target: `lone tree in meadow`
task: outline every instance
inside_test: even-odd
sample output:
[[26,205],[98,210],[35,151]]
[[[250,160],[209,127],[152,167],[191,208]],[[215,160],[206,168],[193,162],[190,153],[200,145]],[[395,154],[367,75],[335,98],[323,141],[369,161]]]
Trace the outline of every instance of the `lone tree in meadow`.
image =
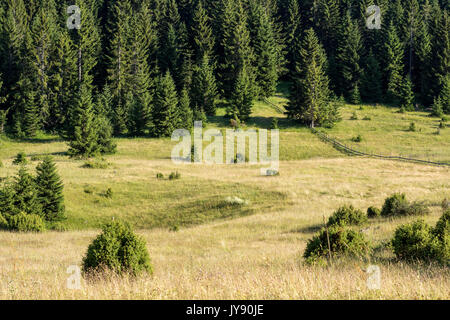
[[57,172],[56,166],[51,157],[47,157],[36,168],[37,173],[36,182],[37,196],[42,208],[42,217],[48,221],[55,221],[63,219],[65,210],[63,191],[63,184]]
[[320,125],[337,121],[336,113],[336,106],[330,104],[329,97],[330,93],[329,88],[329,81],[325,71],[327,60],[325,52],[313,30],[309,29],[306,33],[300,49],[297,56],[299,57],[296,63],[296,70],[293,76],[293,83],[291,93],[288,104],[286,107],[288,117],[307,123],[313,128],[316,124]]
[[14,210],[13,214],[17,214],[21,212],[28,214],[33,214],[40,215],[41,211],[41,208],[36,188],[36,183],[34,178],[27,170],[25,166],[22,166],[19,170],[17,175],[13,184],[14,196],[13,200]]

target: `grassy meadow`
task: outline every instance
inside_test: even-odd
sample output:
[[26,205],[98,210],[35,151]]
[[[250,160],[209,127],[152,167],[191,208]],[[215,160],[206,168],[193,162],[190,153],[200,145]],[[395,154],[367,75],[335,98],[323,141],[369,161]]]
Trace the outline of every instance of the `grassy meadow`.
[[[271,104],[257,101],[252,119],[246,124],[246,128],[269,128],[272,117],[278,117],[280,130],[280,176],[261,177],[258,165],[205,165],[197,164],[175,165],[170,159],[173,142],[168,139],[117,139],[118,154],[106,157],[109,167],[102,169],[83,168],[84,161],[66,157],[67,144],[56,137],[43,135],[32,141],[15,141],[5,137],[0,137],[0,178],[12,177],[19,168],[11,163],[18,152],[25,151],[30,160],[28,166],[33,171],[40,156],[52,154],[65,186],[64,190],[67,220],[63,222],[65,232],[48,231],[41,234],[27,234],[0,232],[0,299],[450,299],[450,269],[436,265],[410,264],[396,261],[386,245],[397,226],[417,218],[385,219],[374,219],[363,229],[376,248],[372,260],[338,261],[327,267],[305,265],[302,257],[307,241],[323,226],[324,220],[342,204],[351,204],[365,211],[369,205],[381,207],[385,198],[395,192],[404,192],[410,200],[426,201],[432,212],[423,219],[433,225],[442,213],[440,204],[444,198],[450,198],[450,168],[347,156],[321,141],[306,128],[297,126],[282,115],[285,93],[281,92],[270,99]],[[341,111],[343,120],[326,133],[360,150],[389,155],[400,155],[435,161],[450,162],[450,128],[442,129],[436,135],[438,119],[419,112],[401,114],[395,109],[382,106],[346,106]],[[113,219],[126,220],[145,238],[155,271],[153,275],[137,279],[112,276],[104,281],[82,282],[82,290],[66,289],[67,269],[70,265],[80,265],[89,243],[99,232],[99,226]],[[366,287],[368,264],[379,264],[382,273],[381,290],[372,291]],[[224,129],[230,127],[220,116],[212,118],[208,128]],[[247,201],[243,206],[229,203],[227,197],[238,197]],[[180,172],[180,180],[166,179],[171,172]],[[417,132],[407,131],[411,121],[416,123]],[[360,134],[364,140],[357,144],[350,140]],[[112,191],[112,199],[103,195],[109,187]],[[165,179],[156,179],[156,173],[164,173]],[[359,120],[349,120],[355,111]]]

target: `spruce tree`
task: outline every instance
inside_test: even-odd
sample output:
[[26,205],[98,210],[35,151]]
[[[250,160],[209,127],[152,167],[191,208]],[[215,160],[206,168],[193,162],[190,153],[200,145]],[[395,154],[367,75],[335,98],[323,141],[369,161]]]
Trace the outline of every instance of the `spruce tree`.
[[380,102],[383,100],[382,93],[382,76],[380,66],[378,62],[371,51],[366,61],[364,71],[361,80],[361,96],[363,101],[368,102]]
[[416,64],[416,79],[417,77],[416,87],[418,90],[418,94],[422,103],[426,105],[430,105],[432,101],[432,94],[430,84],[432,81],[431,65],[432,51],[432,45],[428,25],[425,19],[420,22],[415,43],[415,50],[417,59]]
[[112,126],[108,118],[102,115],[97,115],[94,121],[94,126],[96,129],[97,137],[97,141],[98,151],[102,154],[113,154],[116,152],[117,144],[113,140],[112,136],[113,130]]
[[399,97],[400,99],[399,104],[400,102],[400,108],[407,111],[414,111],[414,94],[412,88],[412,83],[410,77],[411,76],[406,76],[402,82],[401,86],[400,87],[400,93]]
[[450,18],[447,10],[444,9],[433,26],[433,31],[432,56],[432,60],[431,68],[433,77],[432,88],[433,96],[437,97],[440,93],[448,76],[450,68]]
[[207,55],[205,55],[198,65],[194,67],[192,84],[191,89],[191,97],[192,105],[195,105],[205,111],[208,115],[212,116],[215,115],[216,109],[216,102],[215,102],[217,94],[216,80],[214,74],[213,68]]
[[171,135],[179,122],[178,99],[173,79],[168,70],[165,75],[160,77],[157,81],[152,113],[153,125],[154,127],[153,134],[158,137],[166,137]]
[[57,172],[56,166],[51,157],[46,157],[36,168],[37,173],[36,180],[37,197],[42,209],[42,217],[48,221],[57,221],[63,219],[65,210],[63,191],[63,184],[60,177]]
[[98,143],[98,139],[97,130],[95,126],[93,108],[91,94],[89,87],[87,85],[83,85],[78,95],[76,108],[73,115],[73,122],[74,132],[70,139],[68,152],[69,156],[74,157],[88,158],[100,154],[100,149]]
[[18,213],[23,212],[27,214],[34,214],[41,215],[42,209],[38,198],[38,194],[34,177],[27,171],[26,167],[21,166],[13,184],[14,196],[14,214]]
[[177,129],[181,129],[182,128],[190,130],[193,126],[193,112],[191,108],[191,102],[189,96],[188,90],[184,87],[180,94],[178,106],[179,112],[179,124],[177,125]]
[[298,54],[299,60],[296,65],[296,72],[294,75],[294,79],[288,104],[286,107],[288,117],[307,123],[312,127],[326,123],[333,123],[335,112],[329,102],[329,95],[328,78],[325,73],[326,62],[326,55],[315,34],[312,28],[307,31]]
[[193,48],[196,63],[200,63],[205,55],[211,58],[213,53],[214,45],[214,37],[210,23],[210,19],[208,16],[206,11],[203,6],[202,0],[199,0],[194,12],[192,28]]
[[255,4],[252,14],[255,15],[253,25],[249,25],[254,34],[251,40],[255,55],[256,86],[258,89],[258,95],[262,97],[269,97],[275,93],[278,79],[278,73],[277,52],[276,48],[277,44],[275,39],[272,21],[262,6]]
[[252,84],[246,68],[243,68],[239,74],[237,79],[235,85],[229,104],[227,111],[227,114],[233,118],[237,118],[241,121],[246,121],[251,114],[253,105],[254,88]]
[[108,73],[108,82],[112,89],[115,113],[113,120],[116,134],[124,134],[126,131],[127,116],[129,111],[126,107],[127,103],[130,103],[128,94],[130,90],[129,85],[130,64],[131,54],[130,50],[131,34],[131,14],[132,12],[130,0],[117,1],[114,6],[114,23],[111,33],[113,37],[110,44],[110,57]]
[[358,24],[353,22],[349,14],[347,14],[343,21],[343,23],[337,54],[336,62],[339,66],[339,77],[336,82],[340,85],[334,85],[338,88],[340,88],[337,93],[339,95],[343,94],[347,99],[351,100],[355,92],[356,87],[359,85],[362,69],[360,66],[360,53],[362,46],[361,37]]
[[403,47],[397,34],[396,28],[395,28],[392,21],[388,30],[386,43],[385,48],[385,71],[387,78],[387,94],[389,102],[398,103],[400,98],[400,89],[402,84],[403,62]]

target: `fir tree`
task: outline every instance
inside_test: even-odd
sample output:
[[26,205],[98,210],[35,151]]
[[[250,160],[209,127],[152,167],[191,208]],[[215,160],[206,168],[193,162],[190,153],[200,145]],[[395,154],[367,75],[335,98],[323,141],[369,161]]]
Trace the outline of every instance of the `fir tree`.
[[94,116],[90,90],[87,85],[83,85],[78,95],[76,109],[74,110],[73,121],[74,132],[69,143],[69,148],[68,152],[69,156],[74,157],[88,158],[96,155],[100,153],[98,142],[97,130],[94,123]]
[[51,157],[46,157],[36,168],[37,173],[36,180],[37,197],[40,203],[42,212],[42,217],[48,221],[56,221],[64,218],[65,205],[64,207],[63,185],[59,175],[58,175],[56,167]]
[[157,82],[153,106],[152,116],[154,129],[153,134],[158,137],[171,136],[172,132],[176,129],[176,127],[179,122],[178,99],[173,79],[168,70],[165,75],[160,77]]
[[288,117],[310,124],[313,128],[316,124],[320,125],[327,122],[331,123],[336,120],[332,118],[335,113],[329,102],[329,95],[328,78],[325,73],[326,62],[326,55],[315,34],[313,29],[309,29],[306,33],[305,37],[298,55],[300,57],[296,67],[296,71],[289,101],[287,106],[286,106]]
[[182,129],[180,128],[188,129],[188,130],[192,128],[193,124],[193,112],[190,105],[191,104],[188,91],[186,88],[183,88],[180,95],[179,100],[178,107],[180,116],[179,119],[179,123],[177,127],[177,129]]
[[276,86],[278,79],[278,75],[277,52],[276,48],[277,44],[274,35],[272,21],[262,6],[255,4],[255,8],[253,9],[254,21],[253,25],[250,25],[250,30],[253,30],[254,35],[251,42],[254,49],[255,57],[256,85],[258,88],[258,95],[262,97],[268,97],[274,94],[276,90]]
[[215,115],[216,109],[216,104],[215,100],[217,95],[216,81],[214,76],[214,72],[209,60],[208,56],[205,55],[199,64],[194,69],[193,74],[193,78],[191,92],[191,96],[192,104],[195,105],[205,111],[208,115],[212,116]]
[[362,46],[361,37],[358,25],[352,21],[350,14],[347,14],[345,18],[344,18],[339,45],[337,51],[337,55],[336,62],[339,66],[340,76],[337,80],[338,85],[336,87],[342,90],[338,90],[337,94],[344,94],[348,100],[350,99],[355,91],[355,89],[359,84],[362,71],[360,64],[360,53]]
[[21,166],[16,177],[13,185],[14,195],[14,214],[22,212],[29,214],[35,214],[40,215],[42,209],[38,197],[35,180],[33,176],[28,173],[27,169],[23,166]]
[[366,65],[361,79],[361,96],[364,101],[371,102],[381,102],[383,97],[382,96],[382,76],[379,63],[371,51],[366,61]]
[[252,84],[246,68],[242,69],[237,78],[233,93],[229,103],[227,114],[233,118],[237,118],[241,121],[246,121],[251,114],[253,105],[253,99],[254,93]]
[[385,47],[385,58],[386,56],[385,65],[385,71],[387,78],[387,93],[389,101],[394,103],[398,103],[400,96],[400,89],[402,84],[403,62],[403,47],[397,35],[397,32],[392,22],[387,32],[387,39]]
[[113,130],[112,126],[109,120],[104,116],[100,115],[95,118],[94,122],[94,126],[97,132],[97,143],[98,149],[101,154],[113,154],[116,152],[117,144],[113,140],[112,136]]
[[401,86],[400,87],[400,97],[399,95],[400,101],[399,101],[401,109],[408,111],[414,111],[414,95],[412,89],[412,84],[411,80],[409,76],[407,76],[402,82]]
[[214,45],[214,38],[210,24],[210,19],[207,14],[206,10],[204,8],[201,0],[199,0],[194,12],[192,28],[193,48],[196,63],[200,63],[205,55],[211,58],[213,53]]

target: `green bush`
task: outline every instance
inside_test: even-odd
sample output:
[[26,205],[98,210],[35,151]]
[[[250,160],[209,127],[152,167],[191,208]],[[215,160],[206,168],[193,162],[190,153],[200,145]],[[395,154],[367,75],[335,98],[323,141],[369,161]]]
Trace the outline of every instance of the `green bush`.
[[378,208],[372,206],[367,209],[367,215],[369,218],[373,218],[378,217],[381,215],[381,210]]
[[414,132],[418,129],[416,129],[416,124],[413,122],[411,122],[408,130],[412,132]]
[[406,260],[416,260],[429,261],[435,259],[439,256],[440,247],[438,239],[432,235],[432,227],[427,224],[422,220],[419,220],[412,223],[403,225],[397,228],[391,242],[394,253],[399,259]]
[[26,214],[23,212],[15,215],[11,215],[8,220],[8,229],[12,231],[25,232],[41,232],[45,230],[44,222],[40,216],[33,214]]
[[23,152],[19,152],[16,156],[12,163],[15,165],[26,165],[28,162],[26,156],[27,155]]
[[360,225],[367,222],[367,216],[360,210],[355,208],[351,205],[349,206],[345,205],[337,209],[329,219],[327,225],[330,226],[337,226],[356,225]]
[[385,199],[385,201],[381,211],[381,215],[386,217],[387,216],[404,216],[421,215],[425,215],[429,213],[429,209],[424,202],[417,202],[409,203],[406,198],[406,195],[402,193],[396,193]]
[[356,111],[354,111],[350,119],[351,120],[358,120],[358,117]]
[[164,179],[164,175],[161,173],[157,173],[156,178],[160,180]]
[[181,174],[177,171],[178,172],[172,172],[169,176],[169,180],[177,180],[181,178]]
[[274,118],[276,117],[272,118],[271,124],[271,128],[272,130],[279,129],[278,124],[278,118]]
[[83,260],[83,269],[87,274],[104,269],[108,269],[119,274],[126,272],[135,275],[144,272],[152,273],[152,268],[149,255],[147,250],[145,241],[140,237],[135,235],[129,226],[119,222],[112,222],[104,226],[100,235],[91,243]]
[[[315,235],[312,239],[308,240],[308,242],[303,256],[307,262],[312,263],[321,262],[329,256],[329,247],[331,248],[332,258],[345,256],[356,257],[363,257],[370,253],[371,251],[370,245],[363,234],[350,229],[348,229],[341,227],[335,226],[328,229],[328,237],[326,228],[321,230],[319,234]],[[328,244],[328,239],[329,237],[330,247]]]
[[352,138],[351,140],[354,142],[358,143],[362,142],[363,139],[361,135],[359,135],[357,136]]

